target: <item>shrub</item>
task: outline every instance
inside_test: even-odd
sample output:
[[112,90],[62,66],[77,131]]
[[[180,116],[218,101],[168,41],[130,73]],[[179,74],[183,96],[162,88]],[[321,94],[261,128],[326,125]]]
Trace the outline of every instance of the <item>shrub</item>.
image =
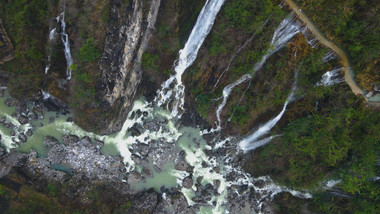
[[92,37],[87,39],[85,44],[80,48],[79,53],[79,59],[86,62],[92,62],[101,56],[101,54],[99,50],[97,49],[94,38]]

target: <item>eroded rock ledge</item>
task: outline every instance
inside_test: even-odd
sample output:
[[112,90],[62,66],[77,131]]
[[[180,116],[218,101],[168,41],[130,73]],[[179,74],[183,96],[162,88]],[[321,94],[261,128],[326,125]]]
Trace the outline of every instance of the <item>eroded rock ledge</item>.
[[8,36],[2,24],[2,20],[0,18],[0,64],[2,64],[11,60],[15,57],[13,55],[14,49],[14,48],[9,37]]
[[125,119],[129,111],[132,106],[135,95],[142,78],[141,62],[142,54],[146,49],[156,22],[161,0],[141,1],[133,0],[126,9],[130,12],[126,14],[120,5],[120,1],[114,0],[111,4],[110,20],[105,45],[100,64],[101,76],[97,85],[98,92],[98,97],[106,111],[104,112],[112,112],[113,116],[107,116],[104,127],[99,132],[103,134],[111,133],[120,130]]

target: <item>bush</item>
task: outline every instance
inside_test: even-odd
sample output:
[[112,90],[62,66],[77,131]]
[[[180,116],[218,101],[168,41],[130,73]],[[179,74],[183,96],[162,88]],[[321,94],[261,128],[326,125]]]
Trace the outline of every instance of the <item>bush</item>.
[[99,50],[97,49],[94,38],[92,37],[87,39],[85,44],[80,48],[79,53],[79,59],[86,62],[92,62],[94,61],[101,56],[101,54]]

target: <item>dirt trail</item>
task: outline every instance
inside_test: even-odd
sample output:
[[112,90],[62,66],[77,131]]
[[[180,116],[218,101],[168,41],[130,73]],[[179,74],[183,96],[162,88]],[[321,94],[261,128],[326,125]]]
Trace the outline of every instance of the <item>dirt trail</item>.
[[354,94],[364,96],[364,92],[363,91],[357,84],[354,80],[352,75],[349,73],[351,73],[351,69],[350,65],[349,60],[345,52],[336,45],[324,37],[317,28],[312,22],[301,10],[292,0],[284,0],[293,10],[296,13],[300,20],[304,22],[308,28],[319,41],[322,44],[335,51],[340,57],[342,61],[343,67],[345,74],[344,76],[345,80],[350,87]]

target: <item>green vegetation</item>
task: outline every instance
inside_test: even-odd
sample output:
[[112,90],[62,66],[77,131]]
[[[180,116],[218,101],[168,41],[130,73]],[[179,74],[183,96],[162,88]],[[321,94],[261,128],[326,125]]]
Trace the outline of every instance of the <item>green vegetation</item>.
[[[306,96],[315,97],[306,102],[316,103],[316,99],[320,102],[318,111],[313,111],[305,116],[291,119],[290,124],[279,130],[283,136],[261,150],[255,157],[254,163],[247,163],[246,168],[256,174],[270,174],[278,183],[297,188],[314,188],[329,175],[342,180],[339,186],[345,193],[356,196],[345,203],[359,211],[362,206],[353,201],[361,201],[366,200],[369,208],[379,202],[380,187],[369,179],[378,175],[378,168],[375,164],[380,154],[379,146],[380,138],[380,113],[366,108],[362,105],[357,97],[338,86],[328,88],[316,88],[310,91]],[[337,210],[341,205],[327,204],[326,195],[321,194],[315,201],[322,210],[323,204],[329,207],[334,206]],[[305,103],[296,104],[305,107]],[[297,111],[298,105],[293,110]]]
[[97,48],[93,37],[87,39],[85,44],[83,44],[79,51],[79,59],[85,62],[92,62],[101,56],[101,54],[99,50]]
[[145,70],[152,70],[157,72],[158,71],[158,67],[157,62],[159,58],[159,56],[154,54],[151,54],[147,52],[145,52],[142,57],[142,68]]
[[351,59],[357,80],[362,87],[368,90],[372,88],[370,83],[375,83],[380,81],[380,75],[378,71],[380,70],[380,64],[378,59],[380,46],[380,27],[378,23],[380,22],[380,7],[377,1],[373,0],[366,1],[360,0],[343,0],[339,1],[321,0],[296,0],[302,9],[315,23],[321,31],[325,34],[327,38],[332,40],[345,49]]
[[238,27],[243,30],[253,31],[260,26],[260,23],[264,22],[268,17],[272,17],[276,19],[280,20],[283,15],[283,11],[280,8],[277,1],[271,0],[258,0],[254,1],[250,0],[236,0],[234,1],[230,1],[226,3],[225,9],[225,13],[227,18],[231,24]]
[[[71,194],[78,186],[74,183],[66,183],[62,184],[58,183],[45,183],[47,182],[36,183],[33,185],[26,184],[22,186],[22,182],[27,182],[24,178],[13,175],[9,176],[11,180],[17,182],[21,187],[19,191],[7,186],[6,184],[0,186],[0,200],[2,200],[0,211],[5,214],[53,213],[62,214],[69,214],[76,213],[87,214],[98,213],[121,214],[129,212],[133,205],[126,196],[122,196],[114,190],[101,184],[95,185],[89,185],[84,195],[75,196]],[[80,202],[84,197],[86,197],[86,203]]]
[[[21,0],[16,0],[12,1],[0,1],[0,17],[3,21],[4,26],[10,37],[15,48],[15,59],[8,63],[2,66],[3,69],[8,71],[13,74],[11,81],[10,87],[12,95],[16,97],[27,97],[35,93],[44,85],[43,74],[45,55],[46,36],[48,31],[47,16],[49,2],[45,0],[33,0],[29,1]],[[23,81],[19,81],[21,76],[23,77]]]

